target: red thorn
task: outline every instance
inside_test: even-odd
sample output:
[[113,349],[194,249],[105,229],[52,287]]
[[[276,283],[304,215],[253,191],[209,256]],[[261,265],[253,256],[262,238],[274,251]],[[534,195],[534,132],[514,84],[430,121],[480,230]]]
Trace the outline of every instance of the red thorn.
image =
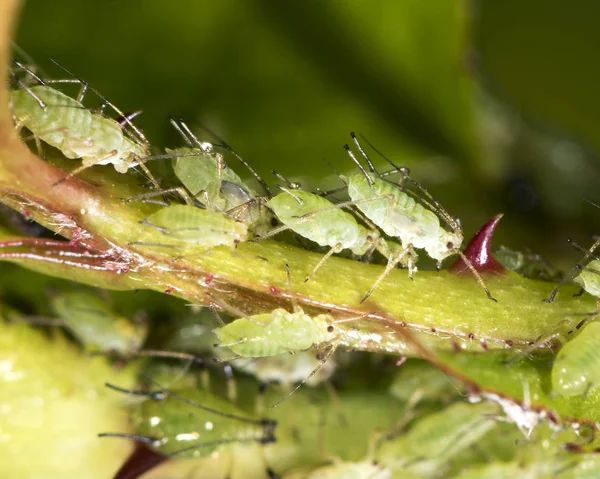
[[136,444],[135,449],[116,474],[113,479],[135,479],[141,476],[146,472],[157,466],[166,460],[166,458],[152,451],[144,445]]
[[[464,254],[479,273],[505,274],[506,268],[495,260],[491,252],[492,238],[496,228],[503,214],[499,214],[487,221],[477,232],[468,244],[464,251]],[[450,272],[457,274],[471,274],[470,270],[461,256],[449,269]]]
[[275,295],[279,294],[279,292],[277,288],[273,286],[272,285],[269,289],[271,293]]

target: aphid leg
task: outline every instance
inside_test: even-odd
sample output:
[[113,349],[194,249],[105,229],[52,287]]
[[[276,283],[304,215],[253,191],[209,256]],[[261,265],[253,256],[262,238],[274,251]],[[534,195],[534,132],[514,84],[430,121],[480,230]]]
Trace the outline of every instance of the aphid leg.
[[73,170],[66,176],[60,180],[59,180],[52,185],[54,187],[59,185],[82,172],[91,167],[99,164],[113,157],[116,157],[118,153],[117,150],[113,150],[96,159],[89,163],[81,165],[81,166]]
[[188,206],[194,206],[194,202],[192,198],[183,187],[175,187],[157,191],[136,195],[130,198],[122,199],[123,203],[130,203],[135,201],[139,201],[146,202],[144,201],[158,196],[162,196],[167,194],[174,193],[178,194]]
[[320,370],[335,351],[338,345],[332,345],[328,347],[327,351],[323,356],[320,352],[317,358],[319,361],[318,365],[314,368],[312,372],[306,377],[290,392],[270,407],[273,408],[277,406],[287,399],[299,389],[313,376]]
[[131,164],[136,163],[140,167],[147,178],[152,184],[153,188],[160,191],[160,186],[158,182],[145,164],[145,159],[141,158],[136,155],[132,154],[131,157]]
[[295,295],[291,278],[291,272],[288,264],[286,262],[285,266],[286,270],[287,284],[290,295],[290,299],[292,304],[293,312],[295,313],[302,312],[302,310],[297,303],[295,296]]
[[204,359],[201,357],[186,353],[166,351],[145,349],[130,353],[132,356],[149,357],[169,358],[182,360],[184,361],[188,361],[192,364],[198,364],[202,366],[205,364]]
[[[551,303],[554,299],[560,288],[569,282],[578,274],[577,271],[580,270],[588,259],[593,256],[594,252],[600,245],[600,238],[594,242],[594,243],[589,249],[585,251],[584,257],[572,268],[558,284],[552,292],[549,298],[542,301]],[[577,244],[572,241],[572,239],[568,239],[569,243],[570,243],[575,247],[579,249]]]
[[372,286],[360,302],[361,304],[364,303],[383,280],[402,260],[404,258],[408,255],[415,254],[412,244],[410,244],[400,252],[394,259],[390,259],[385,269]]
[[576,325],[576,329],[578,330],[582,328],[588,322],[595,317],[600,313],[600,299],[597,299],[596,306],[596,310],[589,314],[582,320]]
[[451,251],[460,256],[471,272],[475,277],[477,281],[484,290],[488,298],[489,299],[497,303],[497,299],[493,298],[482,277],[476,269],[471,262],[461,250],[457,248],[449,251]]
[[340,251],[342,247],[342,243],[339,242],[333,246],[323,257],[317,264],[314,268],[311,273],[308,274],[304,281],[304,282],[308,282],[310,279],[326,261],[328,259],[335,253]]
[[565,331],[568,335],[572,332],[571,328],[572,322],[568,319],[563,319],[555,326],[553,328],[539,336],[533,343],[529,344],[526,348],[521,350],[512,357],[504,362],[507,364],[511,364],[525,356],[529,356],[530,354],[543,347],[550,349],[555,341],[559,341],[562,345],[565,339]]

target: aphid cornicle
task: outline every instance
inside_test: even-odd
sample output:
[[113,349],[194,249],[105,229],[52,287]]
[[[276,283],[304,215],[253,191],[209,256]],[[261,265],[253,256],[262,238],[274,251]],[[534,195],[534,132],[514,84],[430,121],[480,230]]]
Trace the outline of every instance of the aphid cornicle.
[[[373,164],[353,133],[350,133],[355,145],[368,164],[369,172],[365,169],[352,152],[347,144],[343,147],[361,172],[344,178],[348,188],[348,194],[353,204],[371,221],[388,235],[401,241],[405,257],[409,254],[416,255],[415,249],[424,249],[431,258],[438,261],[438,268],[446,257],[460,255],[485,291],[488,298],[494,300],[480,275],[460,249],[463,239],[463,235],[460,223],[446,212],[441,206],[421,185],[404,173],[403,184],[409,181],[423,196],[418,196],[402,186],[388,181],[378,174]],[[388,267],[375,283],[367,296],[375,289],[392,268]],[[440,223],[440,218],[447,223],[452,231],[447,231]],[[409,275],[413,272],[409,263]],[[399,172],[403,170],[392,164]]]
[[140,166],[155,188],[159,188],[157,182],[144,164],[144,159],[149,155],[149,146],[144,136],[128,119],[124,114],[113,105],[103,99],[105,103],[111,106],[135,132],[136,142],[127,136],[122,125],[116,121],[99,113],[95,113],[86,108],[81,102],[89,86],[83,80],[63,81],[65,82],[80,83],[82,87],[79,97],[75,99],[47,85],[60,81],[49,80],[40,84],[29,86],[22,83],[21,88],[11,92],[11,100],[12,114],[18,130],[25,126],[38,138],[60,150],[66,158],[82,158],[82,165],[69,173],[60,183],[92,166],[112,164],[118,173],[126,173],[131,167]]
[[134,440],[143,443],[162,454],[170,457],[191,458],[207,456],[226,444],[250,442],[265,444],[275,441],[276,420],[259,419],[239,409],[229,402],[203,389],[185,390],[185,396],[175,391],[160,387],[156,391],[130,390],[107,384],[110,388],[122,393],[139,396],[144,399],[132,406],[130,414],[132,424],[135,434],[117,433],[100,433],[99,437],[114,437]]

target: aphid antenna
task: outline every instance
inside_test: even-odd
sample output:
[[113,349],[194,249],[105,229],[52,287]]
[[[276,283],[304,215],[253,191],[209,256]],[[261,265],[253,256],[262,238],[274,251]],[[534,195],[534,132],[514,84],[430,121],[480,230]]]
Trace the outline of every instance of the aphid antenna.
[[270,408],[274,408],[286,400],[302,387],[303,385],[319,371],[333,354],[335,351],[337,346],[331,345],[325,354],[321,356],[320,353],[318,356],[319,362],[315,368],[311,372],[308,376],[307,376],[291,391],[272,405],[271,404]]
[[300,189],[302,188],[300,183],[298,182],[293,182],[275,170],[271,170],[272,174],[285,183],[289,189]]
[[361,138],[380,156],[389,164],[391,165],[393,169],[383,173],[379,174],[380,177],[389,176],[395,174],[400,173],[404,176],[403,181],[410,176],[410,169],[406,167],[400,167],[395,164],[378,149],[362,134],[360,134]]
[[[117,106],[110,102],[97,90],[82,79],[75,75],[73,73],[53,59],[49,60],[65,72],[70,75],[78,82],[82,85],[82,90],[80,94],[82,100],[83,96],[88,88],[117,113],[121,117],[125,120],[126,124],[131,128],[137,137],[137,139],[147,147],[151,144],[150,143],[138,127],[129,120],[124,112],[120,110]],[[57,82],[67,83],[65,81],[53,80],[48,83]],[[78,101],[80,101],[78,97]]]
[[190,131],[191,137],[188,134],[189,129],[186,124],[185,130],[183,126],[185,123],[180,119],[181,124],[171,116],[169,116],[169,120],[173,127],[177,130],[189,147],[200,147],[200,149],[204,149],[200,145],[200,143],[194,135]]
[[351,132],[350,135],[355,145],[359,151],[361,155],[366,161],[369,167],[370,172],[375,174],[379,176],[379,174],[376,169],[374,165],[358,141],[358,140],[354,132]]
[[192,364],[196,364],[201,366],[205,366],[205,360],[201,357],[186,353],[156,350],[144,349],[145,350],[140,350],[133,353],[130,355],[144,357],[169,358],[182,360],[188,361]]
[[358,160],[354,154],[351,150],[348,144],[347,143],[344,147],[344,148],[349,156],[363,174],[367,180],[369,186],[373,186],[373,181],[369,174],[364,168],[363,166]]
[[[45,85],[45,82],[34,72],[28,67],[23,64],[14,58],[12,58],[12,62],[34,79],[41,85]],[[22,86],[22,84],[19,80],[19,84],[21,84]]]
[[210,408],[194,401],[188,399],[168,389],[160,384],[155,380],[145,375],[141,375],[147,380],[161,389],[158,391],[151,391],[135,390],[123,388],[105,382],[105,385],[110,388],[119,392],[141,396],[149,397],[150,399],[163,400],[171,397],[187,405],[227,418],[243,422],[254,424],[263,424],[265,420],[257,420],[244,417]]
[[269,197],[272,197],[272,193],[270,189],[264,179],[253,169],[249,163],[245,160],[221,137],[205,124],[199,122],[199,127],[207,132],[217,140],[220,144],[216,144],[214,145],[223,148],[233,155],[235,158],[243,164],[262,187]]
[[[276,185],[276,188],[283,192],[287,193],[288,194],[294,198],[298,203],[298,204],[302,205],[303,203],[302,199],[293,193],[292,194],[292,189],[289,189],[284,187],[280,185]],[[285,228],[280,231],[282,231],[286,229],[289,229],[289,227],[285,227]]]

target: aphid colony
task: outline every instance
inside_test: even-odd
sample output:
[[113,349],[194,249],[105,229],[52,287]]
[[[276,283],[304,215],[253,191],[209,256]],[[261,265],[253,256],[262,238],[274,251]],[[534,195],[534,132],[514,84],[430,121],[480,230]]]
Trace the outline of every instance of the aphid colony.
[[[55,147],[68,159],[82,159],[82,163],[55,184],[57,185],[93,166],[112,164],[121,174],[139,166],[150,181],[153,191],[123,200],[158,203],[162,207],[145,219],[132,245],[159,248],[176,248],[179,257],[186,258],[218,246],[234,247],[245,240],[259,241],[289,230],[300,237],[329,249],[306,278],[307,282],[333,254],[348,250],[356,257],[370,258],[376,250],[387,260],[387,266],[363,298],[364,302],[392,270],[399,265],[407,268],[410,278],[417,271],[418,250],[423,250],[441,266],[442,260],[453,255],[461,255],[489,298],[493,299],[482,278],[460,250],[463,239],[462,226],[419,183],[409,176],[409,171],[392,164],[393,170],[380,174],[354,134],[350,134],[355,146],[368,166],[367,171],[346,144],[347,154],[358,169],[356,173],[340,177],[349,199],[345,201],[334,200],[332,195],[305,191],[298,185],[276,174],[286,184],[277,186],[279,193],[273,195],[267,185],[243,159],[225,143],[201,142],[182,121],[171,121],[184,140],[187,146],[166,150],[166,154],[152,155],[149,143],[131,119],[80,79],[46,80],[35,74],[33,69],[15,61],[11,99],[12,112],[17,130],[28,129],[39,153],[43,155],[42,142]],[[148,168],[147,162],[171,159],[174,173],[181,185],[162,188]],[[225,161],[220,149],[229,152],[248,169],[264,190],[260,194],[240,178]],[[103,109],[96,111],[85,108],[85,96],[90,90],[102,100]],[[63,83],[79,85],[80,91],[75,99],[54,87]],[[176,194],[181,203],[165,202],[166,196]],[[107,106],[119,116],[116,120],[106,115]],[[156,230],[164,234],[164,241],[156,242]],[[395,174],[401,175],[398,182],[389,179]]]
[[[354,133],[350,134],[359,158],[348,145],[343,146],[356,171],[340,177],[347,200],[336,200],[330,193],[310,192],[275,172],[280,181],[275,194],[251,166],[220,138],[216,144],[199,140],[183,121],[170,120],[186,144],[157,155],[129,116],[101,97],[119,118],[110,118],[103,109],[95,111],[84,106],[87,91],[99,94],[80,79],[48,80],[38,77],[32,69],[15,61],[11,106],[16,127],[27,140],[27,129],[41,157],[44,153],[44,143],[58,149],[67,159],[82,159],[55,187],[93,166],[112,164],[117,172],[125,174],[138,166],[150,181],[151,191],[123,200],[144,202],[158,207],[142,221],[131,247],[172,249],[179,258],[191,258],[217,247],[236,248],[241,242],[266,240],[287,230],[327,250],[304,280],[309,281],[333,254],[349,251],[353,256],[369,258],[377,251],[388,263],[361,301],[367,300],[391,271],[401,265],[411,278],[416,272],[420,249],[441,265],[451,255],[460,255],[490,300],[494,300],[483,279],[460,250],[464,238],[460,224],[404,169],[382,156],[393,168],[380,173]],[[302,413],[303,390],[294,404],[266,411],[258,395],[253,408],[240,404],[230,375],[227,398],[212,391],[204,375],[203,385],[180,383],[186,372],[150,380],[146,389],[132,390],[110,385],[112,389],[138,399],[131,404],[132,432],[104,432],[100,436],[133,439],[165,455],[193,459],[215,457],[216,452],[227,457],[223,477],[234,477],[241,445],[252,448],[251,457],[259,471],[257,477],[275,477],[273,470],[289,479],[304,477],[439,477],[441,467],[448,477],[492,477],[496,467],[509,471],[539,467],[538,461],[512,458],[501,466],[472,459],[471,469],[452,470],[452,458],[474,456],[469,449],[499,427],[494,417],[502,412],[491,402],[469,405],[451,400],[442,412],[413,420],[414,409],[428,396],[421,386],[402,400],[409,416],[392,425],[388,415],[379,431],[384,430],[359,462],[358,457],[324,456],[322,451],[305,452],[302,448],[319,441],[320,434],[333,434],[324,426],[303,444],[296,439],[307,429],[306,420],[289,419]],[[49,299],[54,317],[22,317],[15,313],[5,314],[10,320],[64,327],[87,350],[126,359],[137,356],[170,357],[198,364],[196,354],[209,352],[231,372],[231,365],[264,381],[282,383],[284,391],[273,391],[266,401],[270,407],[277,406],[306,383],[314,387],[326,383],[336,365],[332,359],[337,348],[354,349],[371,340],[351,325],[363,316],[340,318],[327,314],[310,315],[297,306],[287,270],[290,307],[252,316],[233,311],[225,302],[211,296],[213,308],[233,313],[238,318],[203,331],[205,349],[175,353],[143,348],[149,330],[144,318],[127,319],[115,313],[105,301],[85,291],[56,294]],[[552,372],[553,392],[566,396],[583,395],[600,385],[599,323],[591,322],[597,310],[580,321],[566,336],[571,340],[557,353]],[[598,241],[551,295],[552,301],[563,282],[571,278],[587,292],[600,299],[600,260],[594,256]],[[164,188],[147,167],[147,163],[170,160],[177,183]],[[246,183],[226,162],[222,152],[228,152],[250,172],[262,191]],[[343,407],[330,413],[339,419],[352,412],[347,396],[340,400],[330,388],[330,403]],[[81,88],[75,99],[54,86],[72,82]],[[573,468],[561,458],[548,466],[549,474]],[[182,477],[204,477],[196,463]],[[280,457],[301,457],[293,466],[280,464]],[[535,427],[517,423],[529,440]],[[156,242],[156,230],[165,239]]]

